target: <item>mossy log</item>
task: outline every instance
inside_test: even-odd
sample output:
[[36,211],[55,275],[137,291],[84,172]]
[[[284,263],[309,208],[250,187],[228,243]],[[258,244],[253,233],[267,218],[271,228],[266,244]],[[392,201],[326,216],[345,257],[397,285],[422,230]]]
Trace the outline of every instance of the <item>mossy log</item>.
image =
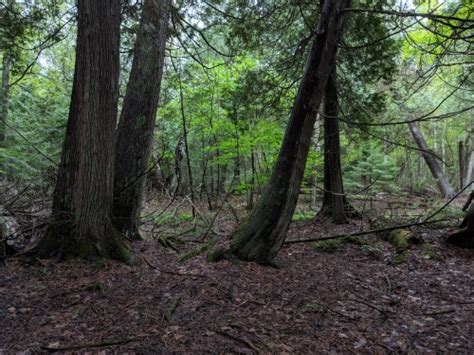
[[406,250],[412,245],[416,245],[423,244],[423,240],[420,235],[408,229],[400,229],[389,232],[382,238],[394,246],[398,253]]

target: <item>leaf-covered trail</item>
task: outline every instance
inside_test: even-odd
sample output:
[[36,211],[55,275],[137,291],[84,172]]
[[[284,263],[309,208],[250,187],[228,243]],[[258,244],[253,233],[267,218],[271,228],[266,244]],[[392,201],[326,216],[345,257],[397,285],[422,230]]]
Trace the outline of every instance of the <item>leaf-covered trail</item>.
[[[423,230],[426,245],[414,246],[404,260],[397,259],[392,246],[373,237],[367,245],[344,244],[332,253],[318,251],[308,245],[295,245],[283,248],[277,260],[282,269],[267,268],[251,263],[208,263],[202,255],[185,262],[178,262],[174,252],[153,241],[140,242],[133,247],[144,261],[135,268],[109,261],[104,265],[92,265],[76,261],[57,264],[48,261],[32,266],[18,260],[10,259],[6,267],[0,267],[0,349],[7,352],[31,350],[65,351],[112,350],[123,352],[265,353],[368,352],[374,353],[409,352],[471,353],[474,349],[474,252],[443,245],[445,231]],[[301,232],[294,225],[292,233]]]

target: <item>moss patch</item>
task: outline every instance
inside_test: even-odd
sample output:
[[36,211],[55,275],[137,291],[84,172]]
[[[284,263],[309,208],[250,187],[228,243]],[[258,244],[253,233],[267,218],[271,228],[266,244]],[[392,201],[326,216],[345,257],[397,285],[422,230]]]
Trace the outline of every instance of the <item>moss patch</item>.
[[406,250],[413,244],[422,244],[423,242],[422,238],[418,235],[412,231],[407,229],[400,229],[392,231],[383,237],[384,241],[385,240],[394,246],[397,252],[401,252]]
[[301,221],[310,220],[314,218],[316,214],[315,212],[311,211],[303,211],[299,212],[295,212],[292,218],[292,221]]

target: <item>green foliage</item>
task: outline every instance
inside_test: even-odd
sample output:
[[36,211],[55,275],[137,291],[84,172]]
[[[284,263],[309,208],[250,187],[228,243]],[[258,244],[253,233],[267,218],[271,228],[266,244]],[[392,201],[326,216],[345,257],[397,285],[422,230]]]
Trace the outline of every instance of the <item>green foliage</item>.
[[293,214],[292,222],[293,221],[301,221],[310,220],[314,218],[316,214],[316,212],[312,211],[298,211]]
[[355,191],[368,190],[363,193],[375,194],[381,191],[397,191],[398,187],[395,178],[398,169],[391,157],[383,154],[382,148],[378,142],[368,140],[364,142],[359,142],[358,147],[345,156],[344,167],[344,171],[345,185],[349,191]]
[[[155,132],[155,144],[163,177],[171,181],[176,171],[175,150],[183,135],[181,104],[179,90],[181,81],[194,187],[200,198],[212,198],[232,187],[233,192],[243,195],[260,192],[267,183],[281,143],[311,40],[311,31],[319,19],[319,1],[310,3],[269,1],[209,0],[213,7],[199,2],[177,2],[177,12],[202,29],[206,39],[188,24],[178,24],[172,33]],[[373,194],[383,191],[396,192],[403,187],[425,189],[436,186],[405,124],[387,125],[429,115],[420,122],[420,127],[430,148],[441,158],[443,171],[453,184],[459,180],[457,143],[462,140],[468,149],[472,149],[472,82],[469,78],[472,53],[469,46],[467,24],[449,20],[438,22],[431,19],[394,18],[372,13],[351,13],[347,16],[343,41],[338,52],[337,67],[339,90],[342,165],[346,191]],[[11,180],[49,186],[53,183],[56,166],[59,161],[67,118],[74,64],[74,5],[72,1],[15,2],[16,11],[6,11],[0,5],[0,54],[12,59],[11,82],[19,81],[10,90],[9,116],[6,141],[0,148],[0,174]],[[121,56],[122,60],[121,93],[126,86],[140,5],[138,1],[124,5]],[[304,176],[305,189],[322,183],[323,151],[321,143],[315,136],[309,155]],[[458,0],[441,3],[436,9],[429,8],[429,2],[421,1],[417,10],[465,18],[472,17],[473,6],[467,2]],[[148,217],[159,224],[189,222],[190,215]],[[377,1],[370,9],[390,9],[391,1]],[[189,190],[188,171],[183,171],[183,186]],[[177,38],[189,45],[179,49]],[[353,6],[364,7],[367,3],[355,1]],[[403,24],[407,28],[403,35],[397,31]],[[295,221],[310,216],[295,214]]]

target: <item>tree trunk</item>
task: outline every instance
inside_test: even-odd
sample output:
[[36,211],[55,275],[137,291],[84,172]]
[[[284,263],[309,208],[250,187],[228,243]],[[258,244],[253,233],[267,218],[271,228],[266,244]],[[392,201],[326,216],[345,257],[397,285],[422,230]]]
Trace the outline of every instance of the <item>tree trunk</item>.
[[141,239],[138,229],[138,218],[141,210],[143,193],[152,141],[161,85],[165,53],[165,46],[167,38],[169,13],[171,5],[169,0],[145,0],[143,7],[141,21],[135,45],[133,62],[118,129],[118,138],[116,146],[114,195],[114,216],[115,224],[120,231],[132,239]]
[[281,247],[286,235],[298,198],[315,121],[325,89],[326,83],[331,69],[334,64],[337,45],[342,27],[342,17],[341,11],[350,2],[346,0],[326,0],[324,6],[309,55],[305,70],[293,108],[279,155],[266,189],[247,219],[239,226],[233,234],[231,245],[231,253],[241,259],[266,264],[271,262]]
[[459,189],[462,189],[464,186],[464,180],[466,169],[465,165],[466,159],[465,160],[466,153],[465,155],[464,145],[463,141],[459,141],[458,144],[458,155],[459,175]]
[[183,185],[183,169],[182,165],[185,154],[184,144],[184,140],[183,136],[178,137],[178,142],[174,152],[174,161],[175,163],[173,175],[171,183],[171,188],[174,196],[176,194],[181,195],[186,193],[185,188]]
[[431,154],[427,144],[416,122],[412,122],[408,124],[411,132],[415,141],[417,145],[420,149],[421,153],[438,185],[439,190],[444,197],[450,197],[454,196],[455,192],[453,188],[451,187],[447,178],[443,173],[435,157]]
[[151,187],[160,193],[164,192],[166,185],[161,166],[160,161],[160,157],[158,156],[156,147],[152,139],[150,155],[151,157],[151,162],[153,167],[148,175],[148,182]]
[[331,217],[333,222],[339,224],[347,223],[347,216],[355,214],[355,210],[350,206],[344,193],[340,154],[340,138],[339,121],[337,117],[339,113],[339,109],[337,87],[336,69],[335,65],[327,83],[324,101],[324,112],[323,116],[324,128],[324,181],[323,204],[320,212]]
[[465,186],[471,182],[473,181],[474,175],[474,150],[471,150],[471,151],[468,157],[467,166],[466,177],[464,182],[464,186]]
[[79,257],[91,260],[104,257],[130,262],[130,256],[120,235],[113,226],[112,217],[114,148],[118,98],[119,58],[120,0],[78,0],[78,30],[76,50],[76,60],[73,87],[68,121],[60,166],[53,198],[53,211],[46,234],[39,247],[39,255],[43,257],[57,256],[58,258]]
[[8,120],[9,102],[9,89],[10,67],[10,59],[8,54],[4,52],[3,56],[2,65],[2,70],[1,95],[0,102],[1,108],[0,115],[0,147],[3,147],[6,137],[7,124]]

